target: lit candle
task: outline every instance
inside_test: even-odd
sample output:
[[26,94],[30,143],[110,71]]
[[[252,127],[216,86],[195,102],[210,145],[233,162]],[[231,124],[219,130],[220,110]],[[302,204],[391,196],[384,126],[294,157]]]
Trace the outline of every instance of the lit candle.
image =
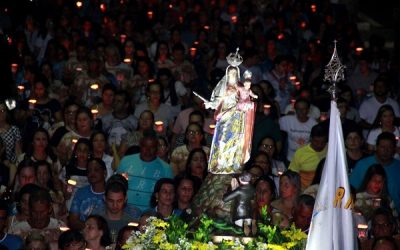
[[78,140],[79,139],[74,138],[70,141],[74,144],[76,144]]
[[124,79],[125,78],[124,73],[120,72],[119,71],[116,75],[116,77],[118,82],[122,82]]
[[210,124],[209,126],[210,134],[214,134],[215,126],[215,124]]
[[231,18],[232,23],[235,24],[237,23],[237,16],[235,15],[234,14]]
[[372,198],[372,203],[373,207],[377,208],[381,206],[381,198]]
[[296,101],[295,99],[291,99],[290,101],[293,111],[294,109],[294,108]]
[[367,236],[368,225],[366,224],[359,224],[357,225],[358,231],[358,238],[363,239],[365,239]]
[[73,190],[77,183],[77,181],[72,179],[69,179],[67,182],[68,186],[67,184],[67,192],[72,193]]
[[30,110],[34,109],[35,105],[36,102],[38,102],[34,99],[29,99],[28,103],[29,101],[29,109],[32,109]]
[[151,84],[155,82],[155,79],[152,78],[148,80],[148,83]]
[[183,17],[184,16],[179,16],[179,23],[181,23],[182,24],[184,20]]
[[153,11],[148,11],[147,14],[148,18],[151,19],[153,18]]
[[356,54],[358,55],[362,55],[361,54],[364,50],[364,48],[362,47],[358,47],[354,50],[356,50]]
[[83,71],[82,70],[82,67],[76,67],[76,69],[75,70],[79,72]]
[[131,63],[131,59],[130,58],[126,58],[123,60],[125,64],[129,64],[130,66]]
[[263,110],[265,115],[269,115],[270,114],[270,110],[271,106],[270,104],[264,104],[263,106]]
[[129,177],[128,173],[124,172],[125,173],[121,173],[122,177],[123,176],[127,181]]
[[205,30],[209,30],[211,28],[209,26],[205,25],[204,28]]
[[97,108],[93,108],[92,110],[91,108],[91,112],[93,116],[94,121],[97,117],[98,113],[99,112]]
[[121,43],[125,43],[126,37],[128,37],[124,34],[121,34],[120,37],[120,41]]
[[14,63],[12,64],[11,65],[11,72],[14,74],[16,74],[18,69],[18,64]]
[[296,81],[296,77],[297,76],[293,75],[289,77],[289,80],[294,81]]
[[307,24],[305,21],[302,21],[300,24],[300,28],[304,30],[306,28]]
[[312,4],[311,6],[311,10],[314,14],[317,10],[317,6],[314,4]]
[[19,94],[23,94],[24,90],[24,86],[23,85],[19,85],[17,86],[18,92]]
[[140,225],[139,224],[138,222],[130,222],[129,221],[128,226],[132,226],[136,227]]
[[164,128],[163,121],[157,121],[153,124],[155,124],[155,130],[156,132],[161,133],[163,132],[163,126]]
[[106,12],[106,4],[105,3],[101,3],[100,5],[100,9],[103,13]]
[[171,4],[169,4],[169,9],[172,9],[173,7],[173,5]]
[[277,37],[279,41],[280,40],[284,39],[284,34],[280,33],[280,35],[279,33]]
[[64,232],[69,230],[69,227],[65,227],[61,226],[60,228],[59,226],[60,231]]
[[76,5],[78,9],[82,7],[83,5],[82,1],[78,1],[77,0]]
[[294,83],[295,87],[296,90],[300,90],[301,86],[301,82],[299,81],[297,81]]
[[190,49],[190,53],[191,57],[195,57],[196,55],[196,50],[198,50],[194,47],[193,47],[191,48]]
[[95,83],[94,83],[90,85],[90,88],[93,90],[98,90],[99,88],[99,84]]

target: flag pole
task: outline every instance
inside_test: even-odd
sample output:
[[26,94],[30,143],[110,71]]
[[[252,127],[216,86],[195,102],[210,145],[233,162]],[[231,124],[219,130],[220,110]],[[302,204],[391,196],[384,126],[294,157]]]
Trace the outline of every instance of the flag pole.
[[331,95],[331,108],[329,130],[329,138],[327,155],[315,203],[309,232],[307,241],[306,250],[352,250],[357,249],[357,243],[353,221],[352,208],[353,204],[347,172],[347,166],[343,135],[339,111],[337,108],[336,100],[338,91],[337,88],[337,83],[344,79],[344,72],[345,66],[341,63],[336,50],[336,41],[334,41],[334,49],[331,59],[325,69],[324,81],[328,81],[332,84],[328,89]]

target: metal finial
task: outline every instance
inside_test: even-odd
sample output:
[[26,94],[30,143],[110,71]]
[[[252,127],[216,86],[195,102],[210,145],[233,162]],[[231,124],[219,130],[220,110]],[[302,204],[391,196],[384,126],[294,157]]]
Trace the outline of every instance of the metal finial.
[[332,99],[336,99],[336,82],[340,81],[345,79],[344,75],[344,71],[345,67],[340,61],[340,59],[338,56],[336,46],[337,42],[338,41],[334,40],[334,50],[331,59],[327,65],[326,65],[324,77],[323,81],[328,81],[332,83],[332,86],[327,91],[331,93]]

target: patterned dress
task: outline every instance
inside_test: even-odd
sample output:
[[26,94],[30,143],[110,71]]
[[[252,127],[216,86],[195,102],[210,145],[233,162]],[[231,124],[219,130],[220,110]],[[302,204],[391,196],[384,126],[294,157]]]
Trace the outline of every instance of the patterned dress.
[[1,132],[0,131],[0,136],[4,143],[6,150],[6,158],[12,162],[15,162],[17,158],[15,151],[15,148],[16,142],[21,140],[21,134],[19,129],[15,126],[11,126],[7,131]]

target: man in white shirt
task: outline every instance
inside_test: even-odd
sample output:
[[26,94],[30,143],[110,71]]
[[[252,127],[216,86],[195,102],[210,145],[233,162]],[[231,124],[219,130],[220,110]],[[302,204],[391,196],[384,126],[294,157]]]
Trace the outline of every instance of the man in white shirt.
[[287,159],[290,162],[296,150],[309,142],[311,130],[313,126],[317,124],[316,120],[308,116],[310,105],[309,101],[300,97],[295,104],[295,115],[287,115],[280,118],[279,122],[281,130],[287,133],[288,146]]

